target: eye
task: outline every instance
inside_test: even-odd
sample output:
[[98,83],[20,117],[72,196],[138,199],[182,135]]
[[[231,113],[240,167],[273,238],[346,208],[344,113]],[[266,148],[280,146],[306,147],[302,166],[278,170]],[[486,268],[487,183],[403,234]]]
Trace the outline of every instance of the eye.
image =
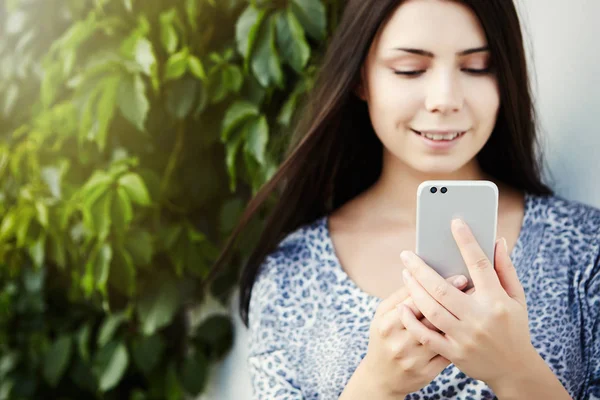
[[488,73],[491,72],[491,67],[490,67],[483,69],[479,69],[463,68],[462,71],[472,74],[477,75],[483,75]]
[[417,76],[425,72],[425,70],[406,71],[400,71],[394,70],[394,74],[398,75],[411,76]]

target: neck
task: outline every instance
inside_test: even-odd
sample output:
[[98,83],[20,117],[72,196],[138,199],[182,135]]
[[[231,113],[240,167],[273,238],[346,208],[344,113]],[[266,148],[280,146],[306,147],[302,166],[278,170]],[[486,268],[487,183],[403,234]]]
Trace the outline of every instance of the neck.
[[458,170],[448,173],[429,173],[416,170],[403,163],[397,158],[384,151],[382,173],[378,180],[365,194],[367,202],[372,211],[383,217],[395,219],[414,221],[416,214],[416,194],[418,186],[425,180],[493,180],[484,173],[475,159]]

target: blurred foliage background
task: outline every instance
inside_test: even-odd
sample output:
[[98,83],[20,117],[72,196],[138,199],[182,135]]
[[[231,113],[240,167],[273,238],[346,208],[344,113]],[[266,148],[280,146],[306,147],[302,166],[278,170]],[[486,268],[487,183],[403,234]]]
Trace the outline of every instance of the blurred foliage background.
[[342,0],[0,0],[0,399],[183,399],[197,396],[205,387],[210,365],[225,356],[232,345],[233,327],[230,316],[212,315],[194,323],[189,313],[203,307],[209,295],[226,305],[238,278],[239,269],[262,225],[259,217],[252,223],[227,268],[205,294],[200,286],[251,195],[274,173],[290,135],[298,104],[312,85],[325,42],[338,22]]

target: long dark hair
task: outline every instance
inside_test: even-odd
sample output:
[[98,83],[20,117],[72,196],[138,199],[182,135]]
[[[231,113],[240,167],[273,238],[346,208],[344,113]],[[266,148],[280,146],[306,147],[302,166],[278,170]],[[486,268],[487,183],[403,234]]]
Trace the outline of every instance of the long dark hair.
[[[213,268],[207,282],[218,272],[237,237],[262,204],[279,188],[278,200],[267,219],[262,235],[241,273],[240,290],[240,314],[244,324],[248,327],[248,310],[252,288],[262,262],[286,235],[301,226],[330,213],[374,184],[380,175],[382,166],[382,146],[371,125],[366,104],[354,94],[360,79],[360,71],[375,36],[403,0],[348,0],[340,23],[330,41],[322,64],[296,130],[289,153],[275,175],[253,198]],[[479,19],[487,38],[500,90],[500,108],[495,126],[490,138],[476,157],[483,171],[516,189],[538,195],[551,195],[553,191],[542,182],[542,158],[537,152],[536,124],[520,24],[514,4],[509,0],[453,0],[468,6]]]

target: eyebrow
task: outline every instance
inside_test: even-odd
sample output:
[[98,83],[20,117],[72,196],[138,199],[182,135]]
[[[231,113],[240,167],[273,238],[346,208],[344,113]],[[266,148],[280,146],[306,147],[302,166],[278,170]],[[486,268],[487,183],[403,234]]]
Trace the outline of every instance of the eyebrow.
[[[425,50],[412,48],[395,48],[391,50],[396,50],[403,51],[414,54],[419,55],[425,56],[433,58],[434,54],[431,52]],[[475,53],[484,52],[490,51],[489,46],[484,46],[480,47],[463,50],[455,54],[459,56],[463,56]]]

